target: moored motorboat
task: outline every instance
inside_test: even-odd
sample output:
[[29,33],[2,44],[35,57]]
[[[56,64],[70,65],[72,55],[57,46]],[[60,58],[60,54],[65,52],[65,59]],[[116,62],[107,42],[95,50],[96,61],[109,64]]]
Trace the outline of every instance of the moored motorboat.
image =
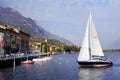
[[50,57],[45,57],[33,59],[33,61],[38,62],[42,62],[52,59],[52,57],[48,56]]
[[21,64],[34,64],[34,61],[28,60],[24,61],[22,61]]

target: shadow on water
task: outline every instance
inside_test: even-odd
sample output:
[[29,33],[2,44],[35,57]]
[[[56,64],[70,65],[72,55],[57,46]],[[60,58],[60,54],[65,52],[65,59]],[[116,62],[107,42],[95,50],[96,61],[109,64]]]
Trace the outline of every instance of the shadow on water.
[[106,68],[107,67],[99,68],[87,68],[79,67],[78,72],[79,80],[104,80],[105,78],[106,73],[105,75],[107,69],[108,71],[110,69],[111,71],[112,67],[108,67]]

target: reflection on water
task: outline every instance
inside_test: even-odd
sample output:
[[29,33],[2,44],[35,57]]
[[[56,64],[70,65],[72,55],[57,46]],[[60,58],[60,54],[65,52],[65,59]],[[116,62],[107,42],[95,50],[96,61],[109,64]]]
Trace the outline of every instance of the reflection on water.
[[3,78],[3,74],[0,70],[0,80],[5,80]]
[[0,70],[0,80],[16,80],[14,79],[15,73],[13,69],[12,69],[4,69]]
[[105,69],[107,68],[81,68],[80,66],[79,70],[79,74],[78,72],[79,76],[79,80],[104,80],[105,74]]

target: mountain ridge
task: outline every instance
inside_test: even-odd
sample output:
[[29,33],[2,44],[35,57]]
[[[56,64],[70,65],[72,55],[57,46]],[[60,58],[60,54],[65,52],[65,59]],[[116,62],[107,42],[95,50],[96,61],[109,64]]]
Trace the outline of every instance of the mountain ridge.
[[[6,8],[0,7],[0,23],[2,23],[10,25],[15,27],[31,35],[36,36],[43,36],[43,37],[56,39],[61,41],[64,42],[72,44],[72,42],[66,39],[65,39],[53,34],[46,30],[44,28],[37,24],[36,23],[33,19],[24,17],[25,16],[21,15],[21,13],[16,10],[13,9],[9,7]],[[32,34],[31,32],[32,30]]]

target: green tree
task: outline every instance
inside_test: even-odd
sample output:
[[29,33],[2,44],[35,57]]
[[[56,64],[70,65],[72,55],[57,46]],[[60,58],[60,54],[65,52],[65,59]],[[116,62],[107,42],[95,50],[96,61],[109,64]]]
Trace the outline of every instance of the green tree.
[[55,51],[58,52],[62,52],[61,48],[56,48]]

